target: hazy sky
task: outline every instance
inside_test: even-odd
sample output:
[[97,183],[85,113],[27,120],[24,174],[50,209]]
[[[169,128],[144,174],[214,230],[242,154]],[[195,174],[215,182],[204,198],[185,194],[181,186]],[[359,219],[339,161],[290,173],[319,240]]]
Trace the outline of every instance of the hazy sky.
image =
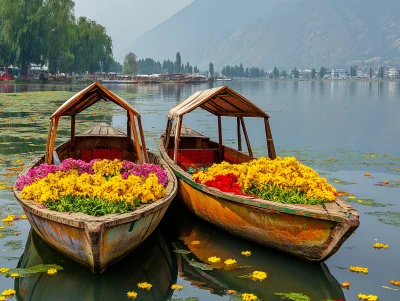
[[129,47],[138,36],[154,27],[174,14],[189,4],[193,0],[171,0],[167,1],[163,0],[75,0],[75,13],[77,17],[81,16],[85,16],[105,26],[108,34],[112,37],[114,48],[114,55],[118,61],[122,61],[125,54],[129,51],[135,51]]

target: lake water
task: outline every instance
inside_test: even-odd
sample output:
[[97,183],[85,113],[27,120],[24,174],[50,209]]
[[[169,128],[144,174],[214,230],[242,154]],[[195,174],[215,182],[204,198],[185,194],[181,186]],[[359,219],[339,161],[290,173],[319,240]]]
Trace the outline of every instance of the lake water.
[[[65,268],[55,276],[39,274],[17,279],[6,278],[0,274],[0,292],[11,287],[17,291],[16,300],[127,300],[126,291],[137,290],[137,283],[146,281],[154,285],[150,292],[140,290],[137,300],[163,300],[196,297],[202,300],[230,300],[227,289],[256,294],[261,300],[283,300],[274,293],[303,293],[315,301],[330,300],[357,300],[358,293],[378,295],[381,301],[400,301],[400,291],[390,284],[390,279],[400,281],[400,262],[398,258],[400,247],[400,82],[304,82],[282,81],[233,81],[198,85],[112,85],[106,86],[125,99],[142,114],[148,147],[157,151],[157,142],[166,125],[166,114],[170,108],[196,91],[227,84],[269,113],[273,137],[278,156],[294,156],[317,170],[337,188],[349,192],[358,198],[347,200],[359,211],[361,225],[335,255],[322,264],[309,264],[297,259],[234,237],[191,215],[174,202],[160,228],[138,249],[100,275],[95,275],[57,253],[34,233],[26,220],[19,220],[0,230],[0,267],[27,267],[43,263],[54,263]],[[0,187],[11,186],[23,165],[44,151],[49,116],[72,94],[82,89],[84,85],[18,85],[2,84],[0,91]],[[81,131],[97,121],[106,121],[124,130],[126,126],[125,112],[102,103],[96,105],[78,118],[77,131]],[[206,112],[196,111],[184,117],[184,123],[213,138],[217,137],[217,119]],[[222,267],[207,272],[189,264],[192,260],[205,263],[210,256],[237,259],[239,266],[253,266],[249,269],[226,270]],[[258,155],[266,155],[264,127],[261,121],[249,119],[246,123],[252,146]],[[0,191],[0,210],[2,218],[9,213],[20,216],[22,212],[12,193],[5,189]],[[233,118],[222,118],[225,144],[236,146],[236,124]],[[268,272],[268,278],[261,283],[239,278],[255,269]],[[370,268],[368,275],[352,273],[348,270],[350,265]],[[60,124],[59,141],[68,137],[68,121]],[[377,241],[388,244],[389,249],[377,250],[371,246]],[[183,285],[183,290],[174,292],[169,288],[175,283]],[[351,281],[350,290],[341,289],[340,283]],[[241,251],[252,251],[250,258],[242,256]],[[183,249],[192,251],[188,254],[178,253]],[[200,245],[189,244],[194,240],[200,240]],[[376,185],[387,180],[389,185],[382,186]],[[372,177],[364,176],[368,172]]]

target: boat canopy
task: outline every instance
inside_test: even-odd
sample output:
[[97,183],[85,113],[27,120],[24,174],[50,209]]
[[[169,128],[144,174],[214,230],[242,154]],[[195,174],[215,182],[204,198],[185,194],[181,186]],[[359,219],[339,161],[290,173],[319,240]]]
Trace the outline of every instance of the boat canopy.
[[123,108],[129,112],[132,112],[134,116],[140,116],[140,114],[124,100],[117,95],[103,87],[100,83],[96,82],[76,94],[66,101],[51,117],[52,118],[63,116],[72,116],[78,114],[102,99],[110,101],[118,105]]
[[189,98],[177,105],[169,111],[168,116],[169,119],[174,119],[182,116],[190,112],[199,107],[217,116],[251,117],[270,118],[267,114],[250,101],[227,86],[223,86],[206,90],[199,91],[190,96]]
[[[140,163],[148,162],[148,155],[140,115],[131,105],[121,98],[101,85],[100,83],[96,82],[79,92],[66,101],[50,118],[47,141],[46,143],[45,162],[52,165],[53,159],[53,154],[55,141],[60,117],[65,116],[71,116],[71,134],[70,147],[72,152],[74,150],[75,140],[75,119],[76,115],[101,100],[111,101],[112,102],[126,110],[128,119],[127,126],[128,149],[130,149],[132,144],[132,131],[136,150]],[[137,119],[139,131],[136,126],[135,117]],[[140,146],[139,138],[140,140],[143,146]]]

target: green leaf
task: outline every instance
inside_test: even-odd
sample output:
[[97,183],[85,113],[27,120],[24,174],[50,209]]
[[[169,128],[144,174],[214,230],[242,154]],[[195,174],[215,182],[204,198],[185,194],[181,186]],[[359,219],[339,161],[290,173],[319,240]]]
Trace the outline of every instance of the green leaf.
[[301,293],[275,293],[275,295],[281,296],[285,299],[291,300],[294,301],[310,301],[311,299],[307,296]]
[[0,273],[1,274],[5,274],[7,278],[8,277],[13,273],[18,273],[19,277],[23,277],[30,276],[37,273],[44,273],[48,271],[50,269],[62,270],[64,269],[60,266],[52,264],[40,264],[27,268],[18,268],[12,269],[6,273]]
[[204,270],[210,271],[208,270],[213,270],[213,267],[207,264],[203,263],[197,262],[192,259],[189,263],[192,267],[193,266],[197,268],[201,268],[199,269]]

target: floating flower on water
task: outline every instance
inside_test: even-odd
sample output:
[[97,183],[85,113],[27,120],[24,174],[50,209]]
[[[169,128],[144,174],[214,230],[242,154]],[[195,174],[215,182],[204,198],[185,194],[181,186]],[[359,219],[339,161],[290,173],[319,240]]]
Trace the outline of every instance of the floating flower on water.
[[247,257],[251,256],[251,251],[242,251],[241,253],[242,255]]
[[21,219],[27,219],[27,216],[24,214],[22,214],[21,217]]
[[0,301],[6,301],[6,297],[4,296],[0,296]]
[[361,200],[356,201],[360,204],[362,204],[364,202]]
[[365,176],[368,177],[370,176],[370,173],[365,173]]
[[340,181],[338,180],[334,180],[335,183],[340,183]]
[[375,295],[373,295],[369,294],[371,295],[360,294],[362,293],[358,294],[358,296],[359,300],[372,301],[376,301],[380,298],[379,297]]
[[350,286],[350,282],[343,282],[341,285],[341,287],[346,289],[349,290]]
[[13,297],[16,293],[16,291],[12,289],[7,289],[8,290],[4,290],[2,293],[2,296],[9,297]]
[[390,280],[390,284],[397,286],[399,286],[400,288],[400,281]]
[[4,226],[0,226],[0,229],[4,229],[5,227]]
[[241,295],[242,301],[253,301],[258,299],[256,295],[247,293],[244,293]]
[[138,287],[142,289],[145,289],[149,291],[152,287],[152,285],[146,282],[141,282],[143,283],[138,283]]
[[260,281],[260,282],[266,279],[267,277],[267,273],[266,273],[262,271],[254,271],[251,276],[252,278],[252,280],[256,281]]
[[14,217],[14,221],[16,221],[20,219],[19,217]]
[[356,196],[348,196],[348,199],[356,199]]
[[17,273],[11,273],[10,276],[12,278],[18,278],[19,276],[19,274]]
[[6,273],[10,271],[10,268],[0,268],[0,273]]
[[191,244],[194,245],[199,245],[200,243],[200,241],[196,240],[194,241],[192,241]]
[[227,290],[227,293],[230,295],[237,293],[237,291],[235,290]]
[[137,293],[133,291],[131,291],[127,292],[127,294],[128,298],[132,299],[136,299],[137,295]]
[[360,273],[368,274],[369,270],[368,272],[368,268],[356,266],[350,266],[349,269],[350,271]]
[[219,257],[213,256],[214,257],[210,257],[209,256],[208,261],[212,263],[216,263],[220,262],[221,259]]
[[14,221],[15,215],[7,215],[7,217],[2,220],[3,223],[12,222]]
[[230,266],[235,264],[238,262],[234,259],[230,259],[230,258],[224,261],[225,265]]
[[178,290],[179,291],[183,289],[183,286],[181,285],[173,284],[171,287],[172,290]]
[[47,272],[47,274],[51,275],[55,275],[57,272],[57,270],[55,269],[49,269]]
[[390,181],[386,180],[382,183],[386,185],[390,183],[388,182]]
[[388,249],[388,245],[387,244],[383,244],[378,242],[374,244],[373,247],[373,248],[378,249]]

